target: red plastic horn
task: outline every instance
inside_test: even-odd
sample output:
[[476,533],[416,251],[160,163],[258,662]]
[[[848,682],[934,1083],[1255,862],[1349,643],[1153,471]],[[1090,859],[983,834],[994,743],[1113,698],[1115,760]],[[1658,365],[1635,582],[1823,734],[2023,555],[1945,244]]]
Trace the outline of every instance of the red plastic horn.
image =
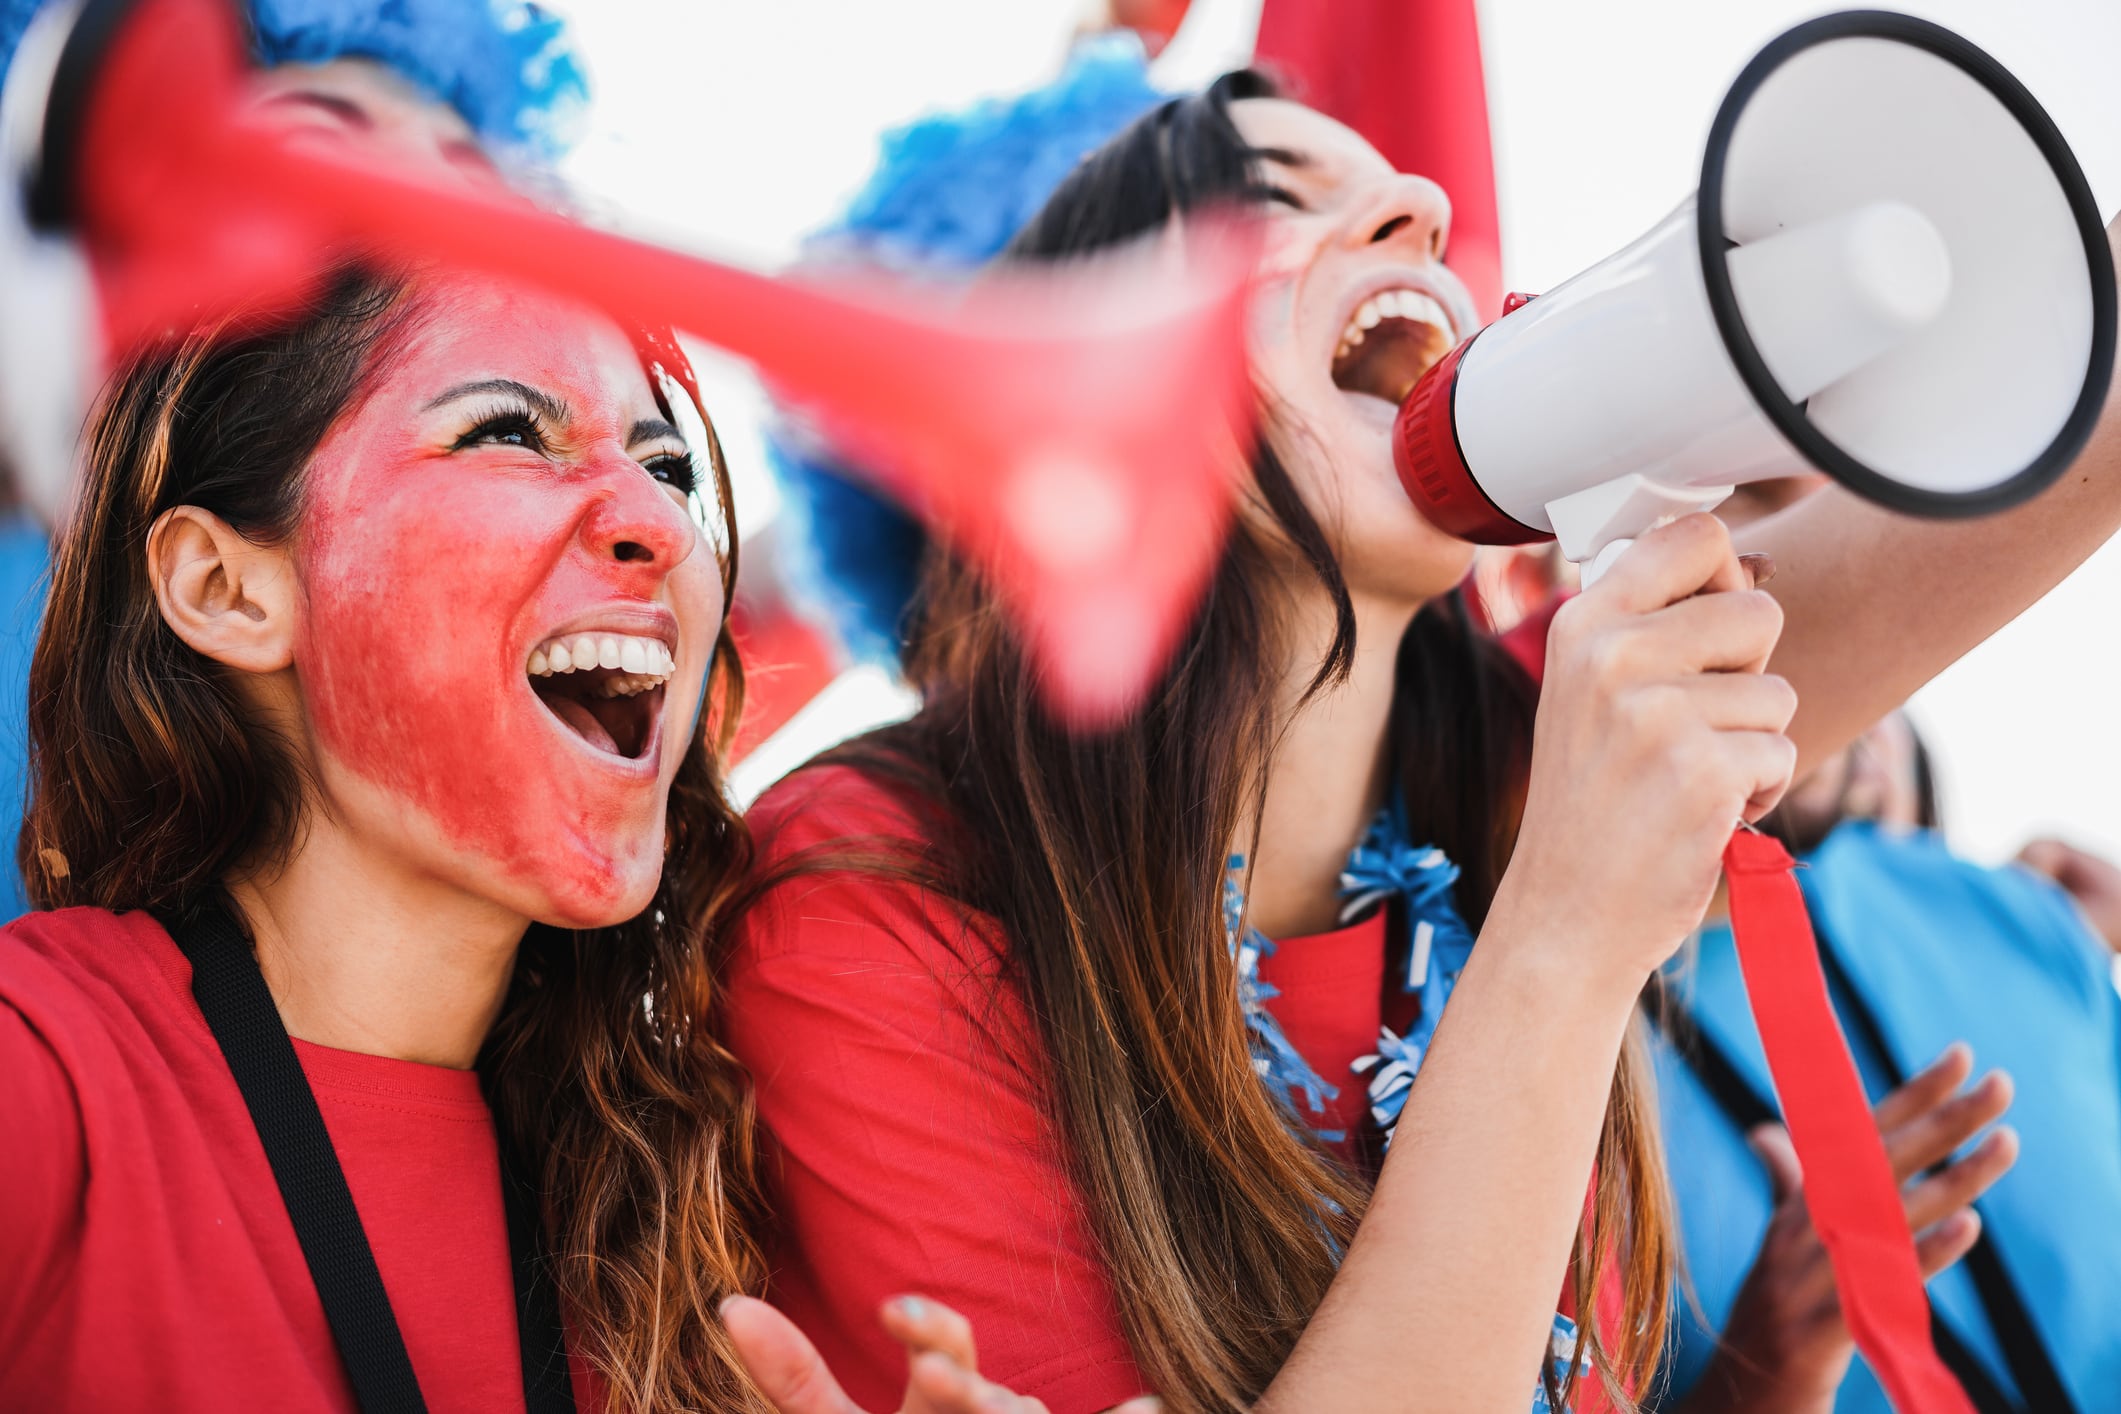
[[222,0],[89,0],[51,70],[29,208],[32,222],[80,241],[94,273],[105,338],[114,349],[218,313],[298,298],[333,261],[353,250],[427,261],[537,284],[631,320],[671,324],[747,359],[780,390],[825,414],[835,434],[854,438],[882,485],[984,568],[1021,624],[1056,711],[1081,726],[1109,720],[1134,706],[1163,663],[1209,574],[1232,508],[1230,475],[1248,414],[1243,325],[1253,254],[1251,236],[1231,222],[1200,223],[1180,240],[1051,272],[992,276],[959,296],[876,277],[828,284],[772,278],[590,228],[536,208],[504,191],[403,171],[366,156],[296,147],[243,118],[244,61],[235,18]]

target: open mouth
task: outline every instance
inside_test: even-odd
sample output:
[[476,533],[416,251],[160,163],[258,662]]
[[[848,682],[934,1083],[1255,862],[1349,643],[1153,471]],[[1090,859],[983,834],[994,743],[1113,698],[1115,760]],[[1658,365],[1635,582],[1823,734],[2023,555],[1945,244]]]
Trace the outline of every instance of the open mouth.
[[583,633],[548,640],[532,650],[526,667],[534,693],[559,721],[595,749],[628,760],[641,760],[654,742],[664,700],[664,686],[674,670],[673,657],[661,640],[621,634]]
[[1396,289],[1373,296],[1354,312],[1342,333],[1331,368],[1332,381],[1344,391],[1377,397],[1396,406],[1403,401],[1423,373],[1453,347],[1458,339],[1449,313],[1431,296],[1409,289]]

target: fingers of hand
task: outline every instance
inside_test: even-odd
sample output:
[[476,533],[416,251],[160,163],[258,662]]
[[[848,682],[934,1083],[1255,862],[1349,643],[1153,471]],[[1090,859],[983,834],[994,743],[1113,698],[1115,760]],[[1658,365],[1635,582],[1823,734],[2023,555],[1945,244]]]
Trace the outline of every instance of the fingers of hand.
[[1802,1169],[1787,1131],[1782,1125],[1769,1123],[1757,1126],[1746,1134],[1747,1140],[1768,1173],[1774,1197],[1778,1206],[1799,1195],[1802,1189]]
[[1717,730],[1780,733],[1786,729],[1798,706],[1796,692],[1785,679],[1774,675],[1750,673],[1709,673],[1680,679],[1672,686],[1684,695],[1691,711],[1708,726]]
[[1779,601],[1766,591],[1744,587],[1730,592],[1699,595],[1642,616],[1632,629],[1640,644],[1638,652],[1653,672],[1660,676],[1707,672],[1762,672],[1779,639],[1785,618]]
[[966,1369],[976,1371],[978,1363],[972,1326],[968,1319],[947,1305],[918,1296],[908,1295],[894,1298],[884,1303],[880,1315],[885,1329],[914,1355],[932,1351],[944,1355]]
[[1963,1258],[1979,1238],[1981,1226],[1978,1214],[1969,1209],[1954,1214],[1918,1235],[1915,1245],[1919,1267],[1925,1281]]
[[1039,1401],[1017,1395],[986,1380],[945,1355],[931,1351],[918,1354],[911,1364],[908,1391],[902,1414],[1046,1414],[1045,1406]]
[[1927,1067],[1879,1102],[1873,1113],[1881,1133],[1889,1133],[1907,1124],[1920,1114],[1931,1110],[1959,1091],[1972,1073],[1973,1054],[1964,1041],[1952,1043]]
[[839,1386],[815,1348],[793,1323],[770,1305],[749,1297],[731,1296],[720,1307],[722,1319],[739,1356],[758,1388],[781,1414],[861,1414]]
[[1988,1073],[1980,1082],[1911,1117],[1884,1135],[1886,1147],[1897,1177],[1903,1181],[1948,1158],[1979,1131],[1999,1118],[2010,1105],[2013,1091],[2009,1076],[2001,1071]]
[[1749,589],[1752,577],[1738,564],[1726,526],[1713,515],[1698,513],[1677,518],[1646,533],[1616,560],[1606,576],[1584,596],[1612,606],[1620,612],[1640,615],[1707,591]]
[[2016,1132],[2007,1127],[1999,1127],[1963,1158],[1909,1188],[1903,1198],[1910,1228],[1918,1231],[1933,1226],[1981,1197],[2015,1162],[2019,1148]]
[[1758,731],[1732,731],[1718,734],[1745,802],[1739,813],[1749,823],[1757,820],[1770,811],[1787,789],[1793,776],[1797,758],[1796,746],[1789,738],[1778,733]]

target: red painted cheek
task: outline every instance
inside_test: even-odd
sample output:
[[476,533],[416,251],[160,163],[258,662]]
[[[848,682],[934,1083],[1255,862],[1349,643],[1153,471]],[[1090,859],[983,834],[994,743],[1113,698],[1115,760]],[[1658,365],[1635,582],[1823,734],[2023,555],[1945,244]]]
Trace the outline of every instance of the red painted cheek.
[[627,597],[599,574],[577,536],[595,494],[591,486],[530,467],[471,471],[438,458],[417,457],[389,467],[359,453],[313,468],[303,570],[308,606],[296,663],[319,743],[340,764],[426,813],[451,843],[574,911],[623,892],[644,868],[659,867],[664,793],[585,758],[529,689],[524,662],[530,642],[566,618]]

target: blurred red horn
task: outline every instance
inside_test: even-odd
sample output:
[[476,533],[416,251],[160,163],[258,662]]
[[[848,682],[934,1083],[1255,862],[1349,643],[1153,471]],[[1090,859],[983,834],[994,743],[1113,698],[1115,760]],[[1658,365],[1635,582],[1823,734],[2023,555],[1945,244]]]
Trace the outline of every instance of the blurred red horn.
[[1236,221],[1192,222],[1181,238],[1045,271],[990,275],[957,297],[877,276],[828,282],[775,278],[586,227],[498,189],[408,171],[359,153],[298,147],[244,120],[244,61],[235,16],[221,0],[88,0],[44,71],[17,80],[42,85],[39,119],[35,141],[21,144],[31,223],[80,242],[93,268],[105,342],[118,350],[166,329],[295,300],[338,258],[357,252],[429,262],[535,284],[633,321],[667,323],[740,356],[857,447],[878,483],[984,568],[1019,621],[1055,711],[1079,726],[1109,721],[1133,708],[1161,668],[1210,573],[1232,509],[1232,479],[1250,416],[1243,327],[1255,242]]

